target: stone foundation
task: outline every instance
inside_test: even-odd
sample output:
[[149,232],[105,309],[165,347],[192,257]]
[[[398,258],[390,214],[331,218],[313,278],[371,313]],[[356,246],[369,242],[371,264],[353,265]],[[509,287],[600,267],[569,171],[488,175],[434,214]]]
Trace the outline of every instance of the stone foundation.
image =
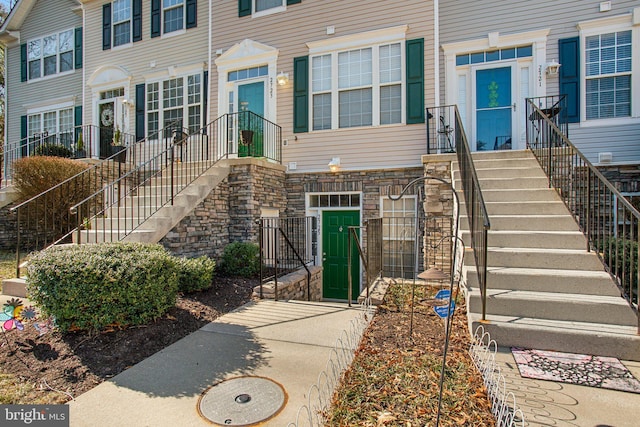
[[[273,280],[262,285],[262,299],[292,300],[302,300],[306,301],[308,292],[307,283],[307,271],[303,268],[277,279],[277,299],[276,296],[276,285]],[[323,279],[321,266],[310,266],[309,269],[311,273],[310,290],[310,301],[322,301],[322,281]],[[261,298],[260,286],[256,286],[253,291],[253,298]]]

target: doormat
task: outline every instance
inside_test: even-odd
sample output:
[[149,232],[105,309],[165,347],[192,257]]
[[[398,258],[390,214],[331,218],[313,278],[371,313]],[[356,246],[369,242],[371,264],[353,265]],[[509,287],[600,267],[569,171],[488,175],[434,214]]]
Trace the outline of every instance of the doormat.
[[511,350],[517,364],[522,377],[554,381],[586,386],[616,390],[635,393],[640,393],[640,383],[624,365],[616,358],[546,351],[518,348],[513,347]]

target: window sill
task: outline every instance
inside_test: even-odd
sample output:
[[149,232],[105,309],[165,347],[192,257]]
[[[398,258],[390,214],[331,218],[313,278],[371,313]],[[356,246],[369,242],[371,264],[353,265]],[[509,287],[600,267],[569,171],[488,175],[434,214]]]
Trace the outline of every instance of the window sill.
[[161,39],[169,38],[185,34],[186,33],[186,29],[182,28],[184,29],[174,31],[167,33],[163,33],[160,38]]
[[115,51],[129,48],[133,46],[133,43],[131,42],[127,42],[129,43],[121,44],[123,45],[114,46],[110,49],[113,51]]
[[58,73],[46,76],[33,79],[28,79],[27,82],[28,84],[33,83],[35,83],[50,80],[59,77],[73,74],[75,73],[75,69],[67,71],[60,73]]
[[581,129],[582,128],[600,127],[609,126],[619,126],[635,124],[640,123],[640,117],[625,117],[623,118],[594,119],[588,120],[584,120],[579,123]]
[[257,12],[253,12],[252,14],[252,18],[257,18],[274,14],[286,11],[286,6],[281,6],[268,9],[263,11]]
[[343,132],[363,130],[367,130],[383,128],[404,127],[409,125],[405,123],[392,123],[394,124],[373,125],[353,127],[339,128],[326,129],[318,130],[309,130],[308,134],[309,133],[317,133],[338,132]]

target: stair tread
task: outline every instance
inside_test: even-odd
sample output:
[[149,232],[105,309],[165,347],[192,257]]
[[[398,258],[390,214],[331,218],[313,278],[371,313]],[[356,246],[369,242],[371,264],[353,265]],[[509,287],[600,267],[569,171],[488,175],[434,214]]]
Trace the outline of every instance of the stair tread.
[[[511,275],[545,275],[552,276],[575,277],[585,277],[583,278],[598,277],[610,280],[610,275],[604,271],[576,270],[543,269],[535,268],[512,267],[487,267],[487,272],[492,274]],[[466,268],[474,271],[476,270],[475,266],[467,266]]]
[[[544,302],[557,301],[570,303],[595,303],[600,304],[604,303],[613,304],[618,304],[629,307],[627,301],[623,298],[619,296],[593,295],[554,292],[554,293],[526,290],[487,289],[487,296],[495,298],[508,299],[533,300],[537,302]],[[479,295],[479,293],[472,291],[472,294]]]
[[[636,327],[632,326],[586,322],[581,322],[562,320],[545,319],[529,317],[521,317],[491,314],[487,314],[486,318],[489,323],[520,327],[529,327],[537,329],[545,329],[570,333],[582,332],[593,334],[615,336],[622,337],[620,336],[628,337],[640,340]],[[473,321],[478,321],[481,316],[475,313],[467,313],[471,317]]]
[[487,251],[497,252],[514,253],[547,253],[570,254],[593,254],[593,252],[587,252],[586,249],[571,249],[549,248],[538,248],[504,247],[493,247],[489,246]]

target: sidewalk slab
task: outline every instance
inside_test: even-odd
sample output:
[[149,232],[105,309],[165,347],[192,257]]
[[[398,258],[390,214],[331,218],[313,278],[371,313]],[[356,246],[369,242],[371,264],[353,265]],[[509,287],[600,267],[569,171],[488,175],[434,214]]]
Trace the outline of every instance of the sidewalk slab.
[[360,316],[362,310],[356,306],[349,308],[346,304],[263,300],[249,303],[213,322],[82,395],[69,403],[71,426],[111,427],[120,426],[211,426],[197,411],[199,398],[208,388],[225,379],[247,375],[265,377],[282,385],[288,397],[287,403],[279,414],[261,426],[284,426],[295,420],[299,408],[307,403],[308,391],[325,367],[336,342],[350,326],[350,322]]

